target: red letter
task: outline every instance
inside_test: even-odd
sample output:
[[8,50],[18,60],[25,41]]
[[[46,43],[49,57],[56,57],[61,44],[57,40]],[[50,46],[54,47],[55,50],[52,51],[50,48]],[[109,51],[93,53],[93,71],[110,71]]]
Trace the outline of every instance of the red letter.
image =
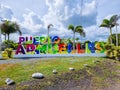
[[66,51],[66,45],[64,44],[59,44],[59,50],[60,54],[62,51]]

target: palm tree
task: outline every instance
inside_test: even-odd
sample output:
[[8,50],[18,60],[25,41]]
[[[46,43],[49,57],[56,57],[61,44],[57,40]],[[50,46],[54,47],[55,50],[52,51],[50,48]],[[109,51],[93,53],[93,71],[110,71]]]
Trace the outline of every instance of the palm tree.
[[[1,29],[3,30],[0,30],[0,34],[3,34],[5,37],[5,41],[6,39],[6,34],[3,29],[1,28],[6,28],[5,25],[6,24],[0,24],[0,29]],[[0,16],[1,21],[4,22],[7,20],[3,20]]]
[[16,33],[17,32],[21,35],[22,35],[22,31],[21,33],[19,25],[15,22],[10,21],[6,20],[1,24],[1,26],[2,34],[5,35],[5,41],[6,39],[6,34],[8,37],[8,41],[9,39],[9,35],[12,33]]
[[[52,25],[53,27],[53,24],[49,24],[47,28],[48,28],[48,30],[47,35],[49,39],[49,31],[51,27]],[[48,52],[48,44],[49,46],[48,38],[47,40],[47,54]]]
[[72,30],[74,34],[73,37],[73,52],[75,49],[75,32],[79,33],[79,34],[84,36],[85,34],[85,33],[82,26],[79,26],[81,25],[74,27],[71,23],[68,27],[68,30]]
[[113,25],[114,19],[115,16],[113,15],[109,20],[107,19],[103,19],[103,21],[101,25],[99,26],[102,27],[109,28],[110,30],[110,42],[112,45],[112,29],[115,25],[114,23]]
[[116,46],[118,46],[118,36],[117,31],[117,27],[119,24],[117,22],[120,17],[120,16],[116,15],[112,15],[114,16],[112,17],[114,21],[113,21],[112,25],[113,23],[116,27]]

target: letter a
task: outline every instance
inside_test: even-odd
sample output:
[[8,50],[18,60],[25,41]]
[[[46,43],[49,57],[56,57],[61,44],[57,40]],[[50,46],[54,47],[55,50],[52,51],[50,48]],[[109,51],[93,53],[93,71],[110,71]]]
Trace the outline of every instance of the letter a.
[[20,44],[19,44],[15,54],[19,54],[20,53],[25,54],[24,47]]

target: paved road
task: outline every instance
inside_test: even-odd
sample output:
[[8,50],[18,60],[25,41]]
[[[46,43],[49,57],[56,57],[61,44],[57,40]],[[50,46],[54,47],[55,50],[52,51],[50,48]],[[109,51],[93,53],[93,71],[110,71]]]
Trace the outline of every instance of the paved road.
[[103,57],[106,55],[104,54],[90,53],[92,54],[48,54],[34,55],[16,55],[13,57],[17,59],[5,60],[0,60],[0,64],[8,63],[12,63],[25,62],[32,61],[43,60],[47,60],[52,58],[65,57],[87,57],[85,56],[94,57]]
[[4,64],[13,63],[26,62],[32,62],[30,61],[34,62],[40,60],[44,60],[53,59],[51,58],[25,58],[23,59],[14,59],[4,60],[0,60],[0,64]]

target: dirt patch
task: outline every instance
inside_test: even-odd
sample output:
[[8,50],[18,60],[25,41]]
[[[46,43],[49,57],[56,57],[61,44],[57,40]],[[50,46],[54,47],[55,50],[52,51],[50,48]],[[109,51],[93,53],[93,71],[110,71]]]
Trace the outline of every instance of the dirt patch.
[[118,73],[118,68],[115,67],[118,65],[120,65],[120,63],[119,62],[115,63],[115,62],[111,60],[107,60],[102,62],[98,62],[97,61],[96,66],[90,66],[86,67],[81,70],[69,72],[60,74],[61,75],[55,75],[51,77],[45,77],[44,79],[40,80],[36,79],[32,81],[29,81],[23,82],[18,85],[9,86],[0,88],[0,90],[119,90],[120,88],[119,82],[120,78],[119,74]]

